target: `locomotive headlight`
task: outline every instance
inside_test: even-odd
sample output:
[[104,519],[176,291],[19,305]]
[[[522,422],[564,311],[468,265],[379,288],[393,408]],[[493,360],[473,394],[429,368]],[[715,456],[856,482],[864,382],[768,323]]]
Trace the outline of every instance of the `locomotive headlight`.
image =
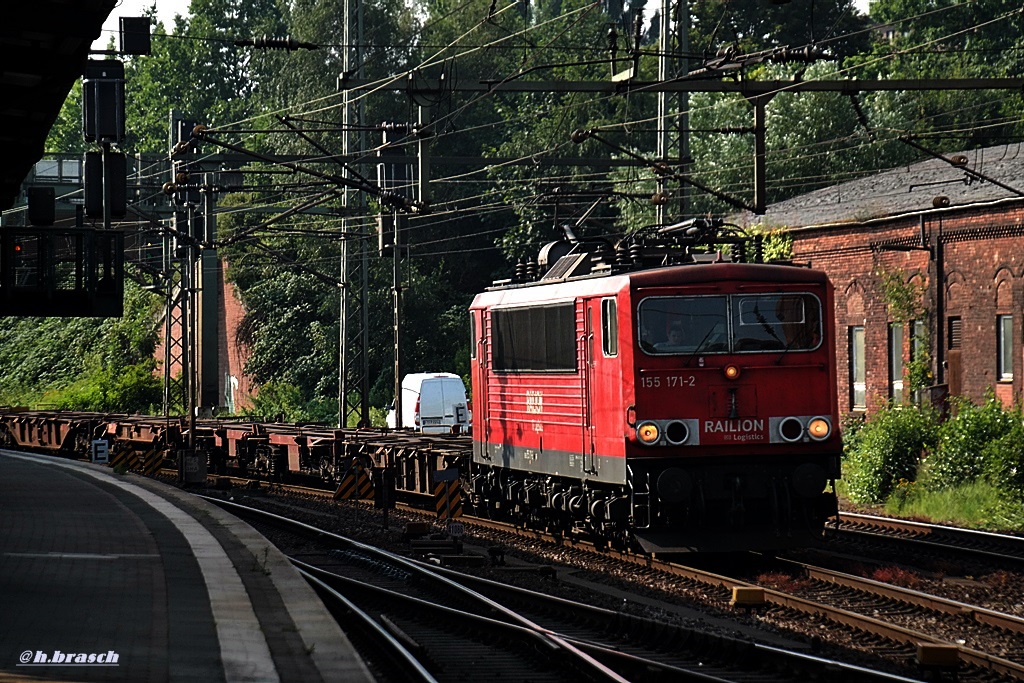
[[726,379],[733,380],[738,379],[741,373],[740,368],[736,365],[731,364],[726,366],[723,370]]
[[667,423],[665,430],[665,435],[668,442],[674,445],[680,445],[686,443],[689,438],[689,429],[685,422],[678,420]]
[[651,445],[657,442],[660,437],[660,430],[656,422],[641,422],[636,429],[637,438],[642,443],[646,445]]
[[795,417],[787,417],[780,422],[779,427],[779,432],[783,440],[790,442],[798,441],[803,435],[804,431],[804,427],[801,421]]
[[827,439],[831,432],[831,426],[829,421],[823,417],[815,417],[809,421],[807,429],[808,434],[813,440],[820,441]]

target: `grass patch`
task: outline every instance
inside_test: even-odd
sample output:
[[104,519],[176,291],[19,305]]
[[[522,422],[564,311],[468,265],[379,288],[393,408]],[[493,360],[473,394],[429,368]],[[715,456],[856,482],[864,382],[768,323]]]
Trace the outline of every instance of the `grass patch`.
[[896,489],[886,502],[884,508],[888,515],[926,519],[934,522],[995,531],[1024,531],[1024,508],[1006,499],[1005,493],[985,481],[975,481],[951,488],[935,491],[911,484],[904,484]]

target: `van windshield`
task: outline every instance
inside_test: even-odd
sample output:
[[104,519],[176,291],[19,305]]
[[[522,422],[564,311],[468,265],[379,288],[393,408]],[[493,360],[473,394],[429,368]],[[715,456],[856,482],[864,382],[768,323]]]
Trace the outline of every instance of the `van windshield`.
[[711,354],[780,351],[806,351],[816,349],[821,343],[821,303],[815,295],[808,293],[774,293],[671,297],[650,297],[641,301],[637,312],[640,332],[640,346],[649,355]]

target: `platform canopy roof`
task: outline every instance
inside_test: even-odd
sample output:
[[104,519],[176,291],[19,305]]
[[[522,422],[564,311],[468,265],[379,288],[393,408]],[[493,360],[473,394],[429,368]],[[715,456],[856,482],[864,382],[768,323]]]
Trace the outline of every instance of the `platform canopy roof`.
[[91,45],[100,35],[103,24],[118,0],[32,0],[7,8],[0,26],[0,211],[13,206],[25,176],[43,154],[45,141],[73,84],[83,74]]

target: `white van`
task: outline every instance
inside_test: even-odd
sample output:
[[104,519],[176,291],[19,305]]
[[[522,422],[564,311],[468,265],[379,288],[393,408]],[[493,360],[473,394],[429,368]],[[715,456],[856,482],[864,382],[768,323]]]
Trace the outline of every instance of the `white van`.
[[[415,373],[404,376],[402,383],[402,427],[422,432],[435,434],[456,432],[465,433],[469,431],[471,418],[464,383],[458,375],[451,373]],[[393,404],[387,415],[387,426],[395,429],[395,413]]]

